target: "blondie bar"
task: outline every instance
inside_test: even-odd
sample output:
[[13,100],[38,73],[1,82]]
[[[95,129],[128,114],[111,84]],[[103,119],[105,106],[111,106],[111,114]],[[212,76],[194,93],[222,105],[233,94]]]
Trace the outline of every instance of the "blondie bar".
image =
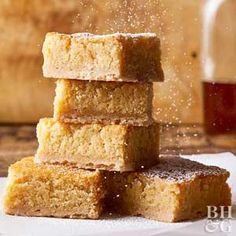
[[117,173],[107,172],[106,175],[108,195],[107,200],[108,208],[113,212],[117,212],[130,215],[141,215],[147,218],[168,222],[173,222],[193,219],[205,216],[207,213],[207,206],[227,206],[231,204],[231,195],[230,190],[226,182],[229,174],[226,170],[211,166],[207,166],[188,160],[176,157],[168,158],[160,158],[160,163],[148,170],[140,172],[133,172]]
[[147,125],[151,124],[152,120],[152,107],[153,87],[152,83],[135,83],[119,82],[121,83],[114,82],[92,81],[67,80],[61,79],[62,80],[57,80],[56,95],[54,102],[54,118],[63,122],[74,123],[92,123],[115,124]]
[[129,81],[133,82],[140,81],[162,81],[164,76],[163,75],[160,59],[160,42],[155,33],[128,34],[118,33],[107,35],[96,35],[85,33],[79,33],[70,35],[66,34],[54,33],[47,33],[43,47],[44,62],[43,67],[43,73],[45,77],[90,80],[121,81]]
[[37,134],[39,145],[35,160],[42,163],[70,163],[76,165],[77,167],[89,169],[99,169],[119,171],[130,171],[150,167],[158,162],[159,136],[159,126],[155,123],[147,127],[143,126],[108,125],[96,124],[91,124],[87,125],[81,124],[75,124],[63,123],[50,118],[45,118],[40,120],[37,129]]
[[58,217],[81,218],[97,218],[101,215],[103,207],[103,202],[104,194],[102,173],[97,170],[96,171],[82,170],[70,166],[42,164],[35,164],[32,157],[27,157],[10,166],[9,170],[8,181],[4,201],[4,209],[7,214],[27,216],[49,216]]

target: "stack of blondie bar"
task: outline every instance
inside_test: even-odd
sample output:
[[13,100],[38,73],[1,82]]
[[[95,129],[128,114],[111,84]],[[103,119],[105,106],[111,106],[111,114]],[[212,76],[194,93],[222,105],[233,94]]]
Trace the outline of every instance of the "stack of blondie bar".
[[43,46],[44,61],[43,70],[45,77],[56,78],[56,94],[54,102],[54,117],[41,119],[37,127],[37,134],[39,146],[35,157],[24,158],[10,167],[5,198],[5,212],[11,214],[33,216],[45,216],[79,218],[98,218],[105,212],[119,213],[129,215],[140,215],[153,219],[172,222],[196,218],[206,215],[208,205],[220,206],[230,204],[230,191],[226,181],[229,175],[227,171],[216,167],[207,167],[201,164],[176,157],[163,158],[159,160],[159,125],[152,120],[153,81],[163,81],[163,73],[160,60],[160,42],[156,35],[151,33],[135,34],[122,34],[118,33],[109,35],[76,34],[70,35],[55,33],[48,33]]

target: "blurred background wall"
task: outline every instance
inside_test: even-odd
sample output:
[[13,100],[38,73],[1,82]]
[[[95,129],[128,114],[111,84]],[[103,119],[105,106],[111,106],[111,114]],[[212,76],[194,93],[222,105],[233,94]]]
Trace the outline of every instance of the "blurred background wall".
[[46,32],[55,31],[69,33],[86,31],[94,33],[110,33],[118,31],[127,32],[156,32],[161,39],[162,45],[162,60],[166,81],[161,84],[155,83],[154,116],[159,122],[190,123],[202,122],[201,79],[202,77],[200,63],[201,25],[201,8],[203,0],[131,0],[10,0],[0,0],[0,122],[29,123],[37,122],[38,118],[52,115],[52,103],[54,95],[54,80],[43,79],[41,70],[42,62],[41,48]]

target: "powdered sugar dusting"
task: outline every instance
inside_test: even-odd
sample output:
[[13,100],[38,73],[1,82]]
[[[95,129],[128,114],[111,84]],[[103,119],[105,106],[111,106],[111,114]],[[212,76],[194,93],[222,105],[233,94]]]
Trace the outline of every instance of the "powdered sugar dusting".
[[111,34],[107,34],[103,35],[87,33],[86,32],[84,33],[76,33],[71,35],[72,37],[81,38],[100,38],[102,39],[112,37],[119,38],[117,37],[134,38],[144,37],[147,38],[155,38],[158,36],[154,33],[150,33],[152,32],[146,33],[124,33],[118,32]]
[[224,169],[218,167],[212,166],[206,166],[197,162],[181,158],[176,156],[177,157],[167,157],[161,158],[160,163],[154,167],[144,172],[143,173],[149,177],[156,177],[168,180],[169,181],[182,182],[186,181],[190,181],[194,179],[199,177],[214,176],[225,175],[229,175],[227,171]]

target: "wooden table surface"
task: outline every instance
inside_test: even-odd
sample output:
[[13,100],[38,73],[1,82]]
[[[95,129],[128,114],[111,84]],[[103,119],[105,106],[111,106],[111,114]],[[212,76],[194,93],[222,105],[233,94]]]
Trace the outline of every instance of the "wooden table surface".
[[[236,154],[236,145],[230,148],[225,145],[221,143],[216,145],[216,144],[211,143],[211,141],[205,134],[201,125],[183,125],[161,125],[160,144],[160,152],[161,156],[170,155],[182,154],[211,153],[215,153],[219,152],[230,151]],[[7,172],[8,166],[23,157],[33,155],[35,152],[38,144],[37,143],[35,128],[35,125],[0,125],[0,176],[6,176]]]

